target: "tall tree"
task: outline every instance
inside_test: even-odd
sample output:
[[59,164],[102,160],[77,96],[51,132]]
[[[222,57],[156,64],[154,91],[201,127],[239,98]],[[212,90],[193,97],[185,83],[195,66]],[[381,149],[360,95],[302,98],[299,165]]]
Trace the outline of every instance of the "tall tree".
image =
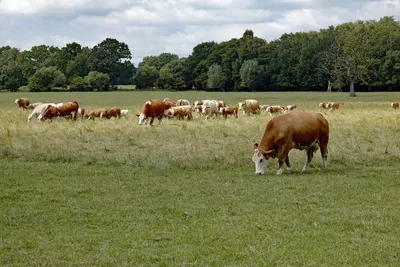
[[225,86],[226,81],[226,77],[223,73],[221,66],[217,64],[213,64],[209,69],[207,73],[208,78],[207,81],[207,88],[211,89],[212,90],[223,90]]

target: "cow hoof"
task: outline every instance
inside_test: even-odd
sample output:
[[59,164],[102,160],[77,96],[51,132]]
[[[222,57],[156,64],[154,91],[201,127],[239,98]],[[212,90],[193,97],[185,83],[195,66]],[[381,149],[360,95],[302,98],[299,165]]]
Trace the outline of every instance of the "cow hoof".
[[282,169],[279,169],[276,174],[278,175],[282,175],[283,172]]
[[292,169],[288,167],[287,170],[288,174],[289,173],[293,170]]

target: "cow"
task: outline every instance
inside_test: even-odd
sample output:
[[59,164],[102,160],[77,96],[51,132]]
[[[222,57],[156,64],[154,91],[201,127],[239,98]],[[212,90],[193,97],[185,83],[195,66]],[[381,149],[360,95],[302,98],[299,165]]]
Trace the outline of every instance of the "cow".
[[109,108],[111,109],[106,109],[100,113],[100,118],[110,119],[114,117],[115,118],[120,118],[121,114],[121,109],[119,108]]
[[254,114],[259,114],[260,112],[260,106],[258,100],[248,99],[238,103],[239,107],[239,110],[243,110],[243,114],[249,114],[247,115]]
[[323,109],[330,109],[331,107],[330,103],[328,102],[321,102],[320,104],[319,102],[319,107]]
[[175,107],[176,105],[175,101],[174,103],[170,98],[165,98],[163,101],[166,108],[167,109],[171,107]]
[[206,116],[206,119],[208,119],[212,117],[213,115],[217,115],[218,113],[218,102],[215,100],[205,100],[202,106],[202,114]]
[[295,104],[293,105],[289,105],[283,106],[284,112],[284,113],[295,110],[297,107],[297,105]]
[[94,120],[96,118],[100,118],[101,114],[106,110],[104,109],[94,109],[89,111],[84,114],[84,118],[91,120]]
[[395,102],[391,103],[391,105],[392,109],[397,110],[395,109],[399,109],[399,102]]
[[119,116],[127,118],[129,117],[129,110],[127,109],[121,109],[121,115]]
[[190,105],[190,102],[188,100],[184,99],[178,99],[176,103],[176,106],[179,106]]
[[270,105],[264,104],[265,105],[260,105],[260,112],[267,112],[267,108],[271,106]]
[[266,111],[269,112],[270,116],[275,115],[276,115],[280,114],[284,112],[284,108],[278,105],[273,105],[275,106],[269,106]]
[[222,100],[216,100],[218,105],[218,110],[220,110],[220,108],[225,107],[226,107],[226,105],[224,101]]
[[[145,102],[142,107],[142,113],[140,114],[136,114],[139,120],[138,119],[138,124],[141,126],[144,120],[146,125],[148,121],[148,118],[150,118],[150,126],[153,126],[153,122],[156,117],[159,121],[159,125],[164,115],[164,111],[169,108],[170,108],[168,101],[156,100],[153,99]],[[165,102],[167,102],[167,106],[166,104]]]
[[19,98],[17,99],[16,99],[14,103],[18,105],[19,107],[20,108],[25,109],[29,108],[30,104],[30,100],[26,98]]
[[263,136],[262,137],[260,144],[256,143],[253,148],[254,152],[252,159],[256,167],[256,174],[264,174],[269,162],[270,158],[278,157],[279,168],[276,174],[281,175],[283,171],[282,168],[285,162],[289,173],[291,170],[288,153],[293,148],[301,150],[305,149],[307,153],[307,160],[302,170],[303,172],[308,170],[311,161],[313,157],[313,153],[320,147],[322,159],[322,170],[324,171],[327,167],[328,144],[329,138],[329,122],[319,113],[299,112],[295,111],[281,115],[272,119],[268,122]]
[[85,114],[85,109],[83,108],[78,108],[77,116],[82,120]]
[[236,118],[238,118],[238,107],[236,106],[230,106],[228,107],[221,107],[219,110],[219,111],[226,120],[227,118],[228,115],[232,115]]
[[79,106],[78,102],[74,101],[69,101],[71,102],[67,102],[57,103],[53,105],[49,105],[42,115],[42,116],[37,117],[41,120],[42,119],[47,119],[51,120],[55,117],[67,117],[71,116],[73,120],[77,120]]
[[338,102],[321,102],[319,105],[320,108],[331,110],[333,111],[334,110],[339,109],[340,105],[340,103]]
[[[56,105],[53,103],[41,103],[37,105],[36,105],[32,112],[31,113],[28,117],[28,123],[34,117],[38,118],[40,120],[42,118],[43,114],[50,104],[51,105]],[[40,119],[39,117],[40,115]]]
[[197,112],[200,116],[203,116],[202,112],[202,108],[203,104],[205,101],[210,101],[208,100],[199,100],[201,101],[196,101],[194,102],[193,111]]
[[174,117],[180,120],[180,119],[184,119],[186,117],[190,120],[193,118],[192,113],[192,109],[191,105],[186,105],[182,106],[172,107],[165,111],[167,117],[171,118]]

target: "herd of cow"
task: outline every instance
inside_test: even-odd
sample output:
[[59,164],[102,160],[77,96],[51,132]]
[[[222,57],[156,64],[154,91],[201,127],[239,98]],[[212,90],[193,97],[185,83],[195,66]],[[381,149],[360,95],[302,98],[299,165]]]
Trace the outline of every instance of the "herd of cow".
[[[137,114],[139,126],[150,119],[150,126],[156,117],[160,122],[164,117],[191,120],[193,117],[192,113],[197,112],[206,119],[216,116],[221,115],[225,118],[229,115],[237,118],[239,110],[243,110],[243,114],[259,114],[266,111],[271,116],[275,114],[282,114],[275,117],[268,122],[260,143],[254,144],[252,160],[255,164],[256,174],[264,174],[270,158],[278,158],[279,168],[277,172],[278,176],[284,172],[282,168],[285,163],[289,173],[291,169],[288,153],[292,148],[306,150],[307,160],[302,171],[307,171],[315,152],[320,148],[322,159],[322,169],[325,170],[327,166],[327,161],[329,134],[329,123],[320,113],[304,112],[288,112],[296,109],[296,105],[279,106],[261,105],[257,100],[249,99],[239,102],[237,106],[228,106],[221,100],[209,100],[195,101],[192,106],[187,99],[180,99],[174,103],[169,97],[162,100],[151,100],[144,102],[141,112]],[[15,104],[24,109],[34,109],[28,117],[28,122],[35,116],[40,120],[52,119],[56,117],[71,117],[75,121],[77,117],[91,119],[99,118],[104,119],[118,118],[122,116],[128,116],[128,110],[122,110],[118,108],[104,109],[96,109],[86,112],[76,101],[57,103],[32,103],[26,98],[15,99]],[[340,108],[340,102],[321,102],[318,107],[334,111]],[[399,102],[393,102],[390,106],[394,109],[399,109]]]

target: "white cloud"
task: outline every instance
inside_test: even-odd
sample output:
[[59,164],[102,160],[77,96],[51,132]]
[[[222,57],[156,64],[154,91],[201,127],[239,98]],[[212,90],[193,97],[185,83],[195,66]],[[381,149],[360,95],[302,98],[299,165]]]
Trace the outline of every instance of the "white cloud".
[[377,19],[387,15],[400,19],[400,0],[335,0],[252,0],[248,1],[236,0],[89,0],[0,0],[0,39],[2,43],[28,50],[31,46],[43,44],[63,46],[67,43],[75,41],[85,46],[92,46],[99,43],[108,37],[115,38],[128,44],[133,55],[135,64],[146,56],[169,52],[184,56],[189,55],[194,47],[202,42],[211,41],[219,42],[241,37],[245,29],[252,29],[256,35],[269,41],[280,37],[284,33],[317,30],[349,21]]

